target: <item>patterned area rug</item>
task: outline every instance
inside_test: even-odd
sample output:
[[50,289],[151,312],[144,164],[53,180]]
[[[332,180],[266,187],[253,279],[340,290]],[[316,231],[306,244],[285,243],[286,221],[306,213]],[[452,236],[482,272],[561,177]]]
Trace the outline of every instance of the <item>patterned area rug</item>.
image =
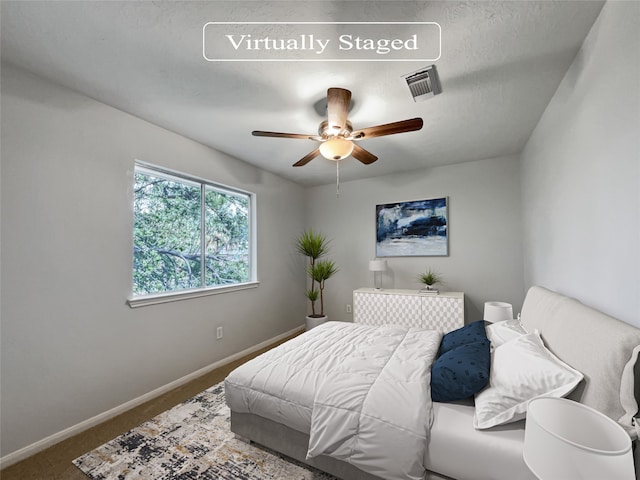
[[276,453],[236,440],[230,429],[230,412],[225,403],[223,383],[219,383],[185,402],[76,459],[72,462],[93,480],[196,480],[220,479],[265,480],[277,479],[314,480],[336,480],[331,476],[302,465],[290,459],[286,459]]

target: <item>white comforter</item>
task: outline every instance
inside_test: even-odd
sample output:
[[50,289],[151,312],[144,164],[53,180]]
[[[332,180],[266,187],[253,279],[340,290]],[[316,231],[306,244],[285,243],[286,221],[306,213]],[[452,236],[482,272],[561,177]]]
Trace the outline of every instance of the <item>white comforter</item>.
[[424,461],[432,417],[432,406],[430,394],[430,368],[438,350],[442,334],[436,331],[395,326],[370,326],[340,322],[328,322],[276,348],[238,368],[225,379],[225,391],[228,404],[233,411],[257,414],[310,434],[308,457],[327,455],[349,462],[361,469],[385,479],[423,479],[425,472]]

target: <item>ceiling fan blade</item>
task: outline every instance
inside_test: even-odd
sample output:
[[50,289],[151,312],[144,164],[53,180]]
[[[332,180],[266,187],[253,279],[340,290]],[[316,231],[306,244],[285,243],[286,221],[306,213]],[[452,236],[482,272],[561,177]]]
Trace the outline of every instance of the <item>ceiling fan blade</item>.
[[327,92],[327,115],[329,132],[343,130],[347,125],[347,117],[351,99],[351,92],[348,90],[340,88],[329,88]]
[[358,160],[364,164],[370,164],[376,161],[378,157],[356,144],[354,142],[354,147],[351,155]]
[[355,131],[351,135],[348,139],[357,140],[377,137],[419,130],[422,128],[423,124],[422,118],[412,118],[414,119],[405,120],[382,125],[374,126]]
[[277,132],[261,131],[252,131],[252,136],[265,137],[290,138],[298,139],[302,139],[321,140],[322,138],[315,135],[302,134],[288,133]]
[[297,162],[292,165],[295,167],[303,166],[305,165],[315,158],[320,155],[320,151],[318,147],[316,149],[305,156]]

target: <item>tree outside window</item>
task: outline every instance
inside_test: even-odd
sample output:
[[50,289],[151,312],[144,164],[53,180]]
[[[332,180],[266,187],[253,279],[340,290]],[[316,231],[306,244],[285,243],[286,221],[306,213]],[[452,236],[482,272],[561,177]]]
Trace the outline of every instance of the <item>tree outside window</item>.
[[136,166],[134,190],[134,241],[133,264],[133,295],[142,295],[181,290],[213,287],[248,282],[250,278],[250,195],[186,177],[175,176],[146,167]]

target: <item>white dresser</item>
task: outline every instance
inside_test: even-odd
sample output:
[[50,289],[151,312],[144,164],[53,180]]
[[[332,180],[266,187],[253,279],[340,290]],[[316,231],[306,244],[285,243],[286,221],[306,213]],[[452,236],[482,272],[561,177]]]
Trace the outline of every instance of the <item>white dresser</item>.
[[362,288],[353,291],[353,322],[374,325],[393,324],[434,329],[445,333],[464,326],[464,292],[444,292],[437,295],[427,295],[418,293],[418,290],[410,290],[392,289],[378,290],[371,288]]

